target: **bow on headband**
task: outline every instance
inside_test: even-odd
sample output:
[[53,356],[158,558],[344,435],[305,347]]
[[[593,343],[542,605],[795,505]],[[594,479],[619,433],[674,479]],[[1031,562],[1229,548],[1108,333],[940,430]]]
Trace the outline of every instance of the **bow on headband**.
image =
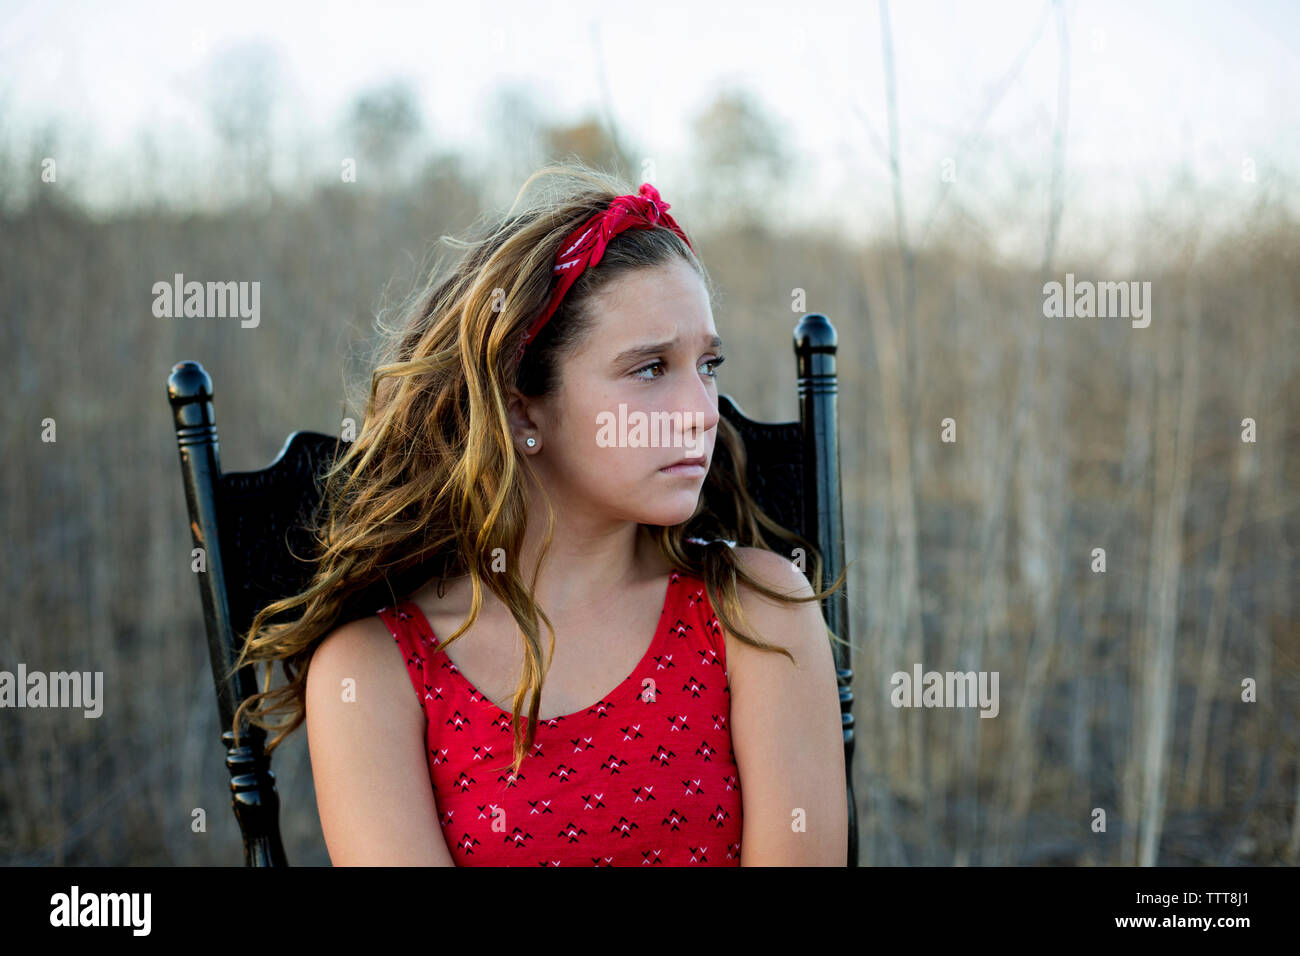
[[557,310],[564,296],[585,268],[599,264],[609,242],[619,233],[629,228],[650,229],[662,224],[681,237],[693,251],[689,240],[667,211],[671,206],[661,198],[657,189],[649,183],[642,183],[637,195],[617,196],[606,210],[593,216],[567,237],[556,257],[553,274],[560,277],[545,307],[533,322],[518,349],[519,358]]

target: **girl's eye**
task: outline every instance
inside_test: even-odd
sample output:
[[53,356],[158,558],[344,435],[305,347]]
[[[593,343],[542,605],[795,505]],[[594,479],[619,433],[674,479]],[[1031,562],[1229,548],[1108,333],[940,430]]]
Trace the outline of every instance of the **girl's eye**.
[[[645,376],[641,374],[664,366],[663,361],[656,361],[632,373],[633,377],[637,377],[647,381],[652,380],[661,376],[655,375]],[[704,373],[710,377],[716,378],[716,368],[725,361],[725,357],[720,356],[714,359],[708,360],[700,364],[701,366],[708,365],[713,367],[711,371]]]

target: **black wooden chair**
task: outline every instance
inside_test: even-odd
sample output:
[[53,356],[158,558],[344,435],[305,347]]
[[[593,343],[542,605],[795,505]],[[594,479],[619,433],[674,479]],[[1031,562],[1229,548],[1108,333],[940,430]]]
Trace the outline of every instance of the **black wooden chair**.
[[[347,444],[335,437],[303,430],[292,433],[273,462],[261,471],[221,473],[211,378],[198,362],[186,361],[173,366],[168,382],[193,543],[205,551],[206,571],[198,576],[213,675],[226,674],[237,658],[236,636],[246,632],[259,608],[303,589],[309,583],[311,566],[296,556],[311,554],[311,540],[302,525],[322,499],[321,474]],[[825,561],[823,585],[838,578],[845,561],[837,434],[836,331],[825,315],[805,314],[794,330],[800,421],[777,423],[751,421],[726,394],[719,396],[720,411],[737,429],[746,443],[748,491],[769,516],[817,546]],[[287,866],[279,830],[279,801],[261,727],[241,725],[241,746],[235,747],[231,721],[240,702],[258,690],[254,669],[248,665],[227,682],[216,676],[216,691],[235,814],[243,837],[246,866]],[[857,827],[852,781],[853,735],[851,649],[834,644],[848,779],[849,837],[848,866],[857,865]],[[822,606],[828,624],[839,637],[850,640],[847,595],[842,588]],[[427,580],[431,572],[412,578],[412,585]]]

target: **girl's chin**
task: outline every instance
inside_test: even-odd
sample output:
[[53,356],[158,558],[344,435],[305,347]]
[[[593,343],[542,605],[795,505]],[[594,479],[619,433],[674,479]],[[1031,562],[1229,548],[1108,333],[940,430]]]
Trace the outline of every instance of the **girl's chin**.
[[664,507],[642,512],[636,519],[639,524],[657,526],[670,527],[685,523],[695,514],[697,502],[697,496],[692,496],[679,506],[665,505]]

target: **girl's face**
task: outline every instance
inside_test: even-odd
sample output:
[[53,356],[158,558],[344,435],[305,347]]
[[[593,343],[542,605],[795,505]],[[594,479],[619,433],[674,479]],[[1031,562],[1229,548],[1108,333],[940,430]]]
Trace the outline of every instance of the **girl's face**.
[[[593,327],[585,343],[562,363],[559,392],[547,400],[531,402],[517,434],[522,447],[528,436],[537,437],[540,450],[530,460],[554,501],[579,503],[584,515],[654,525],[672,526],[688,520],[694,512],[713,452],[719,415],[716,370],[722,353],[704,283],[688,263],[675,258],[672,264],[631,273],[607,287],[595,301]],[[701,459],[701,465],[664,470],[690,458]]]

